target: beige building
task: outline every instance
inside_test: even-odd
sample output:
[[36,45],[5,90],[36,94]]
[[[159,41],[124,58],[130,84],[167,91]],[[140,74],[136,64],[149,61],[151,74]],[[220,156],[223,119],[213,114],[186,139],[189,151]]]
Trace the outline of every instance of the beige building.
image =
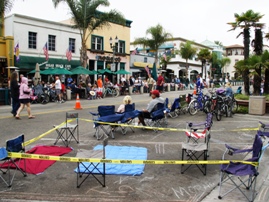
[[239,76],[237,75],[236,75],[234,66],[236,62],[237,62],[244,59],[244,46],[236,44],[234,45],[224,47],[226,48],[226,57],[230,58],[231,62],[230,64],[225,67],[224,68],[223,72],[224,70],[225,76],[228,73],[230,79],[232,80],[237,78]]

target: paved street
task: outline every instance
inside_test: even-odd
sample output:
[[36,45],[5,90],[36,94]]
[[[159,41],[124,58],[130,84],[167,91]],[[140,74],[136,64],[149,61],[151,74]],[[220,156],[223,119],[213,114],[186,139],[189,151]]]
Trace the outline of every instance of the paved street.
[[[76,163],[57,162],[38,176],[28,174],[25,179],[18,172],[11,188],[7,188],[0,180],[0,201],[182,201],[195,202],[201,201],[205,202],[218,201],[219,165],[208,165],[206,177],[194,165],[182,175],[180,172],[180,165],[146,165],[144,172],[141,176],[106,175],[106,188],[101,187],[93,178],[87,180],[80,188],[76,188],[76,175],[74,171]],[[123,96],[115,98],[107,98],[99,100],[80,100],[83,110],[73,110],[76,100],[68,101],[62,104],[50,103],[46,105],[32,104],[32,112],[37,118],[31,120],[27,119],[26,109],[22,112],[21,120],[14,119],[10,113],[11,106],[0,106],[0,124],[1,128],[0,137],[0,146],[5,146],[5,141],[18,135],[24,133],[27,141],[42,134],[53,128],[53,126],[62,123],[65,119],[65,113],[69,111],[79,111],[79,118],[86,119],[92,119],[88,111],[96,111],[98,105],[109,105],[114,104],[117,108],[122,102]],[[186,140],[184,132],[178,132],[160,131],[156,133],[150,130],[135,129],[135,133],[128,131],[125,136],[116,130],[114,139],[109,138],[109,145],[119,145],[146,147],[148,151],[148,160],[181,160],[181,144]],[[210,160],[220,160],[225,149],[224,144],[237,145],[244,147],[252,145],[254,136],[256,132],[254,128],[258,128],[258,121],[269,123],[268,114],[264,116],[258,116],[237,114],[230,118],[224,117],[219,123],[215,118],[211,133]],[[91,122],[79,120],[80,144],[71,143],[73,151],[66,156],[76,156],[77,149],[91,149],[102,142],[93,137],[95,131]],[[255,201],[267,202],[269,197],[269,150],[264,156],[260,166],[257,187],[259,194]],[[186,114],[173,119],[168,117],[168,127],[184,129],[187,121],[205,121],[205,114],[201,112],[194,116]],[[55,131],[26,147],[26,151],[37,145],[53,145],[56,137]],[[136,105],[136,109],[144,109],[151,98],[146,94],[131,96]],[[240,192],[235,191],[220,201],[247,201]],[[170,102],[180,94],[185,94],[189,91],[167,92],[161,95],[169,98]]]

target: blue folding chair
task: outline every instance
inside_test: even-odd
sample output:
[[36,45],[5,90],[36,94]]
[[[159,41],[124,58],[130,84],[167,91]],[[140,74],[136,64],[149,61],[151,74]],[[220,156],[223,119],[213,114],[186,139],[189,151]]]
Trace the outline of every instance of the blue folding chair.
[[151,112],[150,116],[152,117],[149,119],[147,119],[147,124],[152,127],[154,127],[157,129],[152,129],[156,132],[158,132],[158,127],[165,127],[167,124],[167,122],[165,118],[165,103],[157,103],[155,107],[154,108],[153,112]]
[[170,108],[169,104],[166,104],[166,114],[172,118],[174,118],[180,115],[180,107],[181,109],[180,105],[181,107],[180,102],[180,98],[175,98],[173,103],[172,104]]
[[[269,145],[263,146],[263,143],[261,139],[262,132],[259,130],[255,137],[252,147],[248,149],[240,149],[226,145],[226,150],[223,155],[223,160],[225,159],[227,154],[232,155],[240,154],[245,153],[252,153],[252,157],[247,159],[246,161],[254,162],[258,163],[256,165],[248,164],[241,163],[232,161],[228,164],[221,165],[221,170],[219,188],[219,194],[218,198],[221,199],[228,194],[233,191],[237,189],[244,195],[249,202],[254,200],[257,195],[256,187],[257,177],[259,176],[258,167],[261,161],[264,152]],[[231,184],[231,181],[234,186],[224,193],[222,193],[222,186],[227,183]]]
[[[20,171],[25,178],[26,174],[25,172],[26,168],[26,163],[25,159],[18,159],[10,157],[8,157],[8,152],[16,152],[25,153],[24,142],[24,134],[21,135],[13,139],[7,140],[6,143],[6,148],[0,148],[0,163],[0,170],[3,175],[8,174],[7,179],[3,176],[1,174],[0,177],[3,181],[8,187],[11,187],[16,173],[16,171]],[[24,169],[22,170],[19,166],[19,165],[21,161],[24,161]],[[14,171],[12,176],[11,172],[11,169],[15,169],[15,171]]]

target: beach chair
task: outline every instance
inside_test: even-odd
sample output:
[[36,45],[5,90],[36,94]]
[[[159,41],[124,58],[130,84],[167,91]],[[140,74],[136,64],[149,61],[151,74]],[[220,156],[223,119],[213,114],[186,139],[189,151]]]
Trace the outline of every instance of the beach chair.
[[[6,143],[6,148],[0,148],[0,170],[1,174],[0,177],[7,186],[7,187],[11,187],[16,173],[18,170],[25,178],[26,174],[25,172],[26,168],[26,162],[24,158],[16,159],[17,158],[8,157],[8,152],[10,152],[25,153],[24,142],[24,134],[21,134],[21,135],[13,139],[7,140]],[[24,169],[22,170],[19,166],[19,165],[21,161],[24,161]],[[11,169],[15,169],[12,172]],[[8,174],[5,176],[3,175]],[[13,174],[10,173],[13,172]]]
[[[187,122],[186,125],[186,129],[185,133],[187,138],[185,143],[182,143],[182,160],[206,160],[209,156],[209,146],[211,136],[210,131],[213,123],[212,118],[213,117],[212,113],[208,113],[206,117],[206,121],[204,122],[199,123]],[[206,175],[207,164],[192,164],[186,165],[182,164],[181,167],[181,175],[193,165],[197,166],[200,171],[205,175]]]
[[[105,169],[105,163],[82,162],[78,162],[75,171],[77,175],[77,188],[81,188],[80,187],[85,181],[87,179],[91,176],[99,183],[104,187],[106,186],[105,183],[105,174],[106,176]],[[103,141],[103,149],[101,150],[88,150],[82,149],[78,150],[76,157],[78,158],[89,159],[95,158],[98,159],[105,159],[106,157],[106,149],[105,149],[108,144],[108,137],[106,136]],[[99,169],[98,166],[99,164],[103,164],[102,169]]]
[[174,101],[171,106],[167,105],[166,108],[166,114],[172,118],[174,118],[180,115],[180,98],[175,98]]
[[[165,127],[167,124],[167,122],[165,118],[165,104],[163,103],[157,103],[155,107],[154,108],[153,113],[152,111],[150,115],[151,117],[150,119],[146,119],[147,125],[151,126],[152,127],[158,128],[159,127]],[[158,129],[154,129],[153,128],[154,132],[158,132]],[[162,124],[163,123],[165,124]]]
[[[264,152],[269,145],[269,144],[264,146],[260,136],[263,132],[258,132],[255,137],[252,147],[249,149],[241,149],[230,146],[226,144],[226,149],[223,155],[223,160],[227,160],[227,155],[233,156],[238,160],[240,156],[239,154],[249,154],[252,156],[244,161],[256,162],[256,165],[240,163],[238,162],[234,162],[231,160],[229,164],[225,164],[221,165],[220,171],[219,194],[218,198],[221,199],[228,194],[235,190],[240,191],[237,193],[242,193],[249,202],[253,201],[257,195],[256,184],[258,176],[259,176],[258,167]],[[226,185],[225,189],[229,188],[229,190],[225,190],[224,194],[223,191],[225,185]]]
[[[54,145],[56,145],[60,139],[63,143],[67,148],[73,138],[78,144],[79,142],[79,128],[78,113],[74,112],[66,112],[66,119],[64,124],[57,126],[55,125],[52,127],[56,128],[57,137],[55,142]],[[69,122],[74,121],[75,119],[75,123],[71,123]]]

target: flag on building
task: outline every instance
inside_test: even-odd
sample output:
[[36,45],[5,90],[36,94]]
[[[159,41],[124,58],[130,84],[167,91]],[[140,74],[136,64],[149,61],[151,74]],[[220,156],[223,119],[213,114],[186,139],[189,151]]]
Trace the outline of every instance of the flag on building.
[[66,51],[66,56],[68,61],[71,61],[72,57],[72,49],[70,45],[69,47]]
[[146,71],[148,75],[150,75],[150,71],[148,65],[145,67],[145,71]]
[[47,42],[46,42],[43,48],[44,54],[47,61],[49,58],[48,49]]
[[14,54],[16,57],[16,61],[18,62],[20,58],[19,55],[19,43],[17,43],[17,44],[14,48]]

